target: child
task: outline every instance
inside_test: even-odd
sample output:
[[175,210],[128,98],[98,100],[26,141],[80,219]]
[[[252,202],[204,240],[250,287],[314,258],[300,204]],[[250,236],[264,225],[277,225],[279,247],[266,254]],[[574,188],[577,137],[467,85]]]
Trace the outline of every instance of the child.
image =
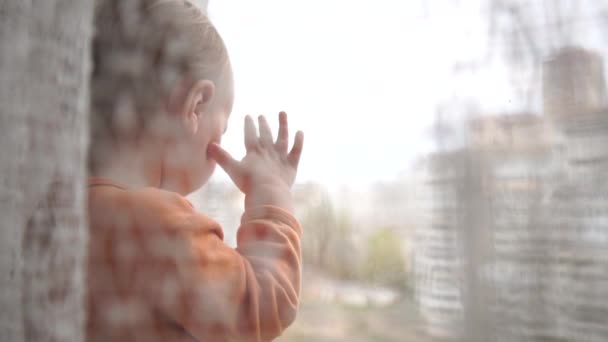
[[[93,48],[94,68],[92,77],[89,203],[90,241],[89,253],[87,341],[265,341],[275,338],[294,320],[298,306],[301,274],[300,226],[294,217],[290,189],[294,181],[303,143],[303,135],[299,131],[290,152],[286,113],[280,113],[278,136],[276,142],[264,117],[259,117],[259,137],[251,117],[245,119],[246,156],[238,162],[218,145],[226,128],[233,100],[232,73],[225,46],[212,24],[200,10],[185,0],[107,0],[96,7],[96,35]],[[222,230],[218,223],[196,211],[183,196],[202,186],[212,174],[216,161],[245,195],[245,209],[237,237],[237,249],[224,245]]]

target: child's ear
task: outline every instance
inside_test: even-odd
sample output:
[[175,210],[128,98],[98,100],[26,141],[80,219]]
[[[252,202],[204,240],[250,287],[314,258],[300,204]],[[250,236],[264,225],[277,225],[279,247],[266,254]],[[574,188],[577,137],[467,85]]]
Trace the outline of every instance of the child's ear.
[[187,93],[187,94],[181,115],[183,122],[187,130],[191,134],[196,134],[198,127],[200,116],[206,112],[210,106],[215,93],[215,86],[213,82],[209,80],[199,80],[191,86]]

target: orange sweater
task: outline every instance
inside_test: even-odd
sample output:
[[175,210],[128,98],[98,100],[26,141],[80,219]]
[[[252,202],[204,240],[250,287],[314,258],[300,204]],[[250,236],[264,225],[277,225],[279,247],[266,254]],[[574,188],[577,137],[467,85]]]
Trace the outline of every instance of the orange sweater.
[[89,252],[87,341],[266,341],[278,336],[295,318],[298,306],[301,273],[300,226],[292,214],[275,207],[267,206],[250,209],[243,214],[237,236],[237,249],[230,248],[223,241],[223,232],[218,223],[194,210],[190,202],[178,194],[153,188],[132,190],[106,179],[92,178],[89,184],[89,205],[90,241]]

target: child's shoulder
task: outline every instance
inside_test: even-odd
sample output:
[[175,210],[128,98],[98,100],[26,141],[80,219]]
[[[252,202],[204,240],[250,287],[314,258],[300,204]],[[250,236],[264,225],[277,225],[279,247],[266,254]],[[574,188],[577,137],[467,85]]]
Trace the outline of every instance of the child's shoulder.
[[177,193],[150,187],[135,189],[129,189],[112,186],[94,186],[89,189],[89,209],[91,217],[108,215],[127,218],[132,224],[168,229],[186,229],[192,226],[203,226],[216,225],[214,221],[197,212],[189,200]]
[[127,187],[119,184],[105,183],[107,184],[95,184],[89,185],[89,200],[93,202],[104,202],[107,204],[114,204],[118,207],[117,209],[123,208],[144,207],[148,209],[167,209],[193,211],[193,206],[186,198],[177,193],[152,187],[148,187],[133,189]]

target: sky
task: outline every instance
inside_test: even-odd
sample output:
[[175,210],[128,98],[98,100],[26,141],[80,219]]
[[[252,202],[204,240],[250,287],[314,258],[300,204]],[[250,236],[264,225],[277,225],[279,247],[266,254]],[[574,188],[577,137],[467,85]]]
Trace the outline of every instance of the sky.
[[[287,1],[283,0],[210,0],[208,9],[209,15],[224,39],[230,54],[235,76],[235,103],[223,146],[236,157],[244,156],[242,127],[244,115],[267,115],[276,130],[277,113],[283,109],[289,114],[291,133],[300,128],[305,134],[305,145],[298,175],[299,182],[313,181],[325,184],[340,185],[366,184],[393,179],[410,167],[413,160],[434,149],[432,126],[438,104],[452,98],[474,98],[482,107],[497,111],[516,110],[521,104],[514,100],[512,77],[503,62],[492,61],[474,75],[454,76],[454,62],[481,59],[488,45],[487,20],[479,16],[482,0],[460,1],[458,6],[445,6],[446,1],[330,0]],[[221,170],[214,177],[218,179],[228,179]]]

